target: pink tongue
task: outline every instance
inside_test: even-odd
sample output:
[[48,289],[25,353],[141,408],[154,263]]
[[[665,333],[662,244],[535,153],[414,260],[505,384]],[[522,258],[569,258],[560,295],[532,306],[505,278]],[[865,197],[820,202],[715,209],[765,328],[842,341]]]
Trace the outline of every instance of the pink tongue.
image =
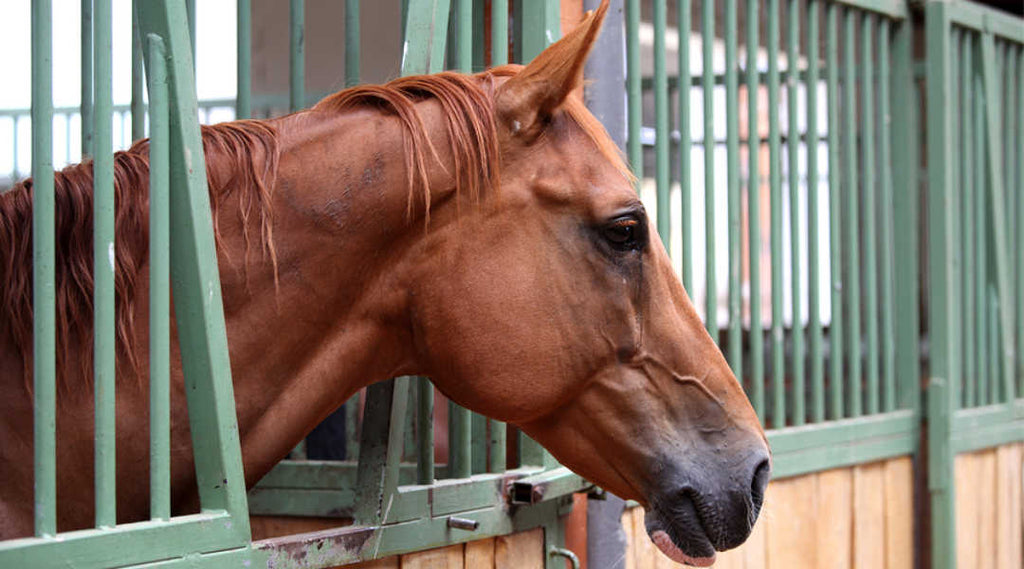
[[672,541],[665,531],[659,530],[651,534],[652,540],[655,544],[664,554],[677,563],[681,563],[698,567],[709,567],[715,562],[716,556],[694,558],[687,555],[680,550]]

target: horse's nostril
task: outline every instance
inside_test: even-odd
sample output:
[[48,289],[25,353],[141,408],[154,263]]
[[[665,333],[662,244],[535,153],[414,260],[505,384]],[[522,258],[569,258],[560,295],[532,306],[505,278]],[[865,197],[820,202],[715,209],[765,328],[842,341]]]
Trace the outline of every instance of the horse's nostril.
[[763,502],[765,489],[769,481],[771,469],[769,460],[765,457],[757,466],[754,473],[751,485],[751,495],[753,503],[755,516],[758,513]]

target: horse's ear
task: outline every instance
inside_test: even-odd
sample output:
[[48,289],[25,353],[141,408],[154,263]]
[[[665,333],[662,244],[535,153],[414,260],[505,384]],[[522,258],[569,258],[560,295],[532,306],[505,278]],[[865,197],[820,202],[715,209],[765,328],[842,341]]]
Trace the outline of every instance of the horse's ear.
[[554,113],[562,104],[572,91],[582,84],[584,63],[596,39],[609,5],[608,0],[604,0],[594,12],[590,12],[569,34],[547,48],[530,63],[501,87],[497,95],[496,106],[499,120],[511,135],[531,140],[539,135]]

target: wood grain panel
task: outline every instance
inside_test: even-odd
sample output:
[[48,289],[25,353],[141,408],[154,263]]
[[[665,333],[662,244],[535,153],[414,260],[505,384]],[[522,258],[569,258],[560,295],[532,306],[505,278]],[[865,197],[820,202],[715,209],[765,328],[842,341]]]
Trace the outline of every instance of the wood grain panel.
[[[742,554],[743,560],[743,569],[767,569],[767,524],[765,520],[770,513],[770,504],[766,501],[758,520],[749,538],[738,550]],[[772,491],[770,484],[766,495],[770,496]]]
[[464,544],[458,544],[452,546],[401,555],[401,569],[464,569]]
[[978,453],[977,459],[978,515],[978,555],[977,569],[995,569],[997,536],[996,531],[997,506],[996,483],[996,458],[997,449],[989,449]]
[[853,495],[854,504],[853,519],[854,535],[853,552],[853,566],[857,569],[863,569],[884,567],[885,559],[884,549],[885,545],[884,464],[880,463],[854,466],[853,479],[854,490]]
[[817,566],[821,569],[851,569],[853,556],[853,469],[835,469],[818,473],[817,499],[818,509],[818,522],[815,526],[815,533],[817,556]]
[[344,566],[344,569],[400,569],[400,560],[398,556],[392,556],[386,558],[347,565]]
[[466,569],[486,568],[489,569],[493,568],[495,564],[495,538],[487,539],[469,542],[465,544],[464,563]]
[[1005,445],[997,449],[996,469],[997,473],[997,537],[996,566],[1000,569],[1022,569],[1024,565],[1024,529],[1021,524],[1024,519],[1024,506],[1022,486],[1022,467],[1024,443],[1023,444]]
[[542,527],[529,531],[495,538],[495,569],[544,569],[544,535]]
[[817,478],[813,475],[775,481],[765,499],[771,503],[769,514],[764,521],[767,523],[767,556],[769,568],[814,569],[816,565],[816,537],[815,533],[817,506]]
[[955,488],[955,517],[957,552],[957,567],[976,567],[978,559],[978,502],[979,496],[977,484],[976,466],[977,458],[973,452],[957,455],[954,466]]
[[912,569],[914,562],[914,549],[913,464],[910,456],[887,461],[884,465],[885,545],[886,569]]
[[623,530],[626,536],[625,561],[625,569],[638,569],[636,565],[636,544],[638,540],[634,526],[634,516],[632,512],[633,509],[627,508],[624,512],[621,519]]

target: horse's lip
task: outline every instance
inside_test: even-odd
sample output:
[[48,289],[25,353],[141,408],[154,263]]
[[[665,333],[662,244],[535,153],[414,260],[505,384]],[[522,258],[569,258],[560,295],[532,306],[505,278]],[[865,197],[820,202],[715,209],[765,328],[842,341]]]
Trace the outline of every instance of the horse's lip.
[[[653,542],[663,553],[675,562],[700,567],[712,566],[716,558],[716,550],[705,532],[699,517],[694,509],[687,513],[694,518],[684,528],[671,519],[667,519],[656,507],[647,511],[645,518],[645,526]],[[691,502],[690,508],[694,508]]]

